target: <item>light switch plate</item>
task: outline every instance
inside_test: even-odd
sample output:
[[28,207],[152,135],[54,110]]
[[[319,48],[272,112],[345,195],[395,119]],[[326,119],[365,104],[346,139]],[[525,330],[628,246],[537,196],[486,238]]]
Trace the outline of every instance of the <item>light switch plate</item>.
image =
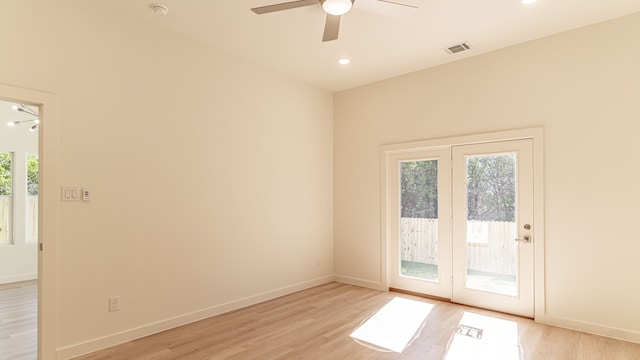
[[62,202],[63,201],[80,201],[81,197],[81,191],[79,187],[75,186],[62,186],[61,195]]

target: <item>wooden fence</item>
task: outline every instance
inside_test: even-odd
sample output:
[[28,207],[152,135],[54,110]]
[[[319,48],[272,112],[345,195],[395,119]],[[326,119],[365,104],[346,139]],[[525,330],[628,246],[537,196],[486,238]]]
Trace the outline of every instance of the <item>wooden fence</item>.
[[[517,263],[517,246],[515,241],[516,229],[515,222],[499,222],[467,221],[467,228],[468,235],[467,242],[467,259],[468,269],[483,272],[510,275],[516,275]],[[400,223],[401,260],[405,261],[418,262],[428,264],[436,264],[438,257],[438,219],[401,218]]]

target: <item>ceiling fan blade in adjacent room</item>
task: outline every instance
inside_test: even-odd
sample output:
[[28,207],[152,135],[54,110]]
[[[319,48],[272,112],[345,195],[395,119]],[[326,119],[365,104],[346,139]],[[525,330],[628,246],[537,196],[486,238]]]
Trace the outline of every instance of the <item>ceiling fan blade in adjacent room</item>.
[[338,16],[327,14],[323,37],[322,41],[325,42],[335,40],[338,38],[339,31],[340,21],[341,16]]
[[274,12],[296,8],[301,7],[320,4],[318,0],[298,0],[300,1],[295,1],[277,4],[270,5],[259,7],[254,8],[250,9],[257,14],[262,14]]

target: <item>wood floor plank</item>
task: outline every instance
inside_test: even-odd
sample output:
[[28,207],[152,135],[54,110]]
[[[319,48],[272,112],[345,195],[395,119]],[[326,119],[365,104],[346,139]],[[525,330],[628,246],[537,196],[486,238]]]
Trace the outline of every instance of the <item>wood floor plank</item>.
[[32,360],[36,359],[37,349],[37,281],[26,281],[16,283],[4,284],[0,285],[0,359],[5,360]]
[[[594,360],[640,360],[640,345],[535,323],[529,319],[403,294],[377,291],[338,283],[330,283],[256,305],[207,319],[80,357],[75,360],[212,360],[281,359],[377,359],[383,360],[410,359],[445,359],[455,339],[461,319],[465,313],[479,315],[517,325],[518,360],[562,360],[571,359]],[[420,333],[401,354],[380,351],[350,338],[349,334],[376,311],[396,296],[429,303],[434,305]],[[491,359],[502,358],[500,353]]]

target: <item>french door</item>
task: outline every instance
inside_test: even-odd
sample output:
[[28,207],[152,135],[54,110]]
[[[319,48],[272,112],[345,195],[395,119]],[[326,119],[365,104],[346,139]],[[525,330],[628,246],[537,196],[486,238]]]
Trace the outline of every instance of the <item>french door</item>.
[[532,317],[534,304],[533,261],[533,140],[524,139],[465,145],[450,146],[438,149],[402,152],[389,157],[388,205],[389,255],[389,281],[391,287],[450,299],[454,302]]
[[453,230],[453,284],[452,301],[465,304],[531,317],[533,316],[533,218],[533,141],[528,139],[474,145],[456,146],[452,148],[453,169],[452,196],[454,225]]
[[392,287],[449,299],[451,295],[451,230],[451,210],[450,193],[451,157],[449,148],[428,150],[395,155],[390,159],[394,165],[388,187],[395,190],[389,198],[389,208],[393,210],[393,221],[389,221],[389,231],[394,234],[390,253],[389,266],[394,270],[390,272],[390,282]]

